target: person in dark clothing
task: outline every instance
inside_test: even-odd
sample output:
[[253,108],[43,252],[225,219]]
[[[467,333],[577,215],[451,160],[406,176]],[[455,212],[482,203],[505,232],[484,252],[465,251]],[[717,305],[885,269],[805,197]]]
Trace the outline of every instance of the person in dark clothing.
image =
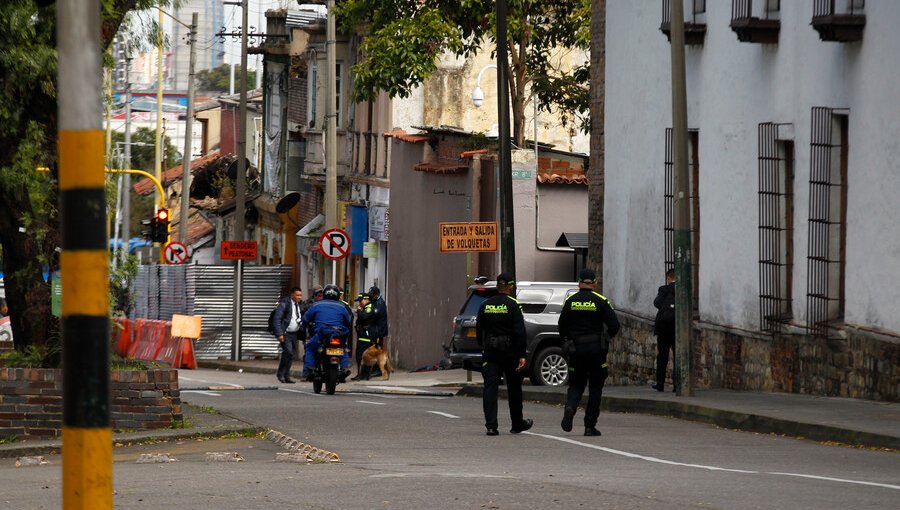
[[[370,298],[371,310],[371,322],[369,328],[369,334],[373,345],[376,345],[383,349],[387,349],[384,339],[388,334],[388,320],[386,304],[381,295],[380,289],[376,286],[371,286],[367,293]],[[377,377],[382,375],[380,369],[374,367],[371,377]]]
[[[676,328],[675,323],[675,269],[670,269],[666,274],[666,285],[660,286],[653,305],[658,309],[654,325],[654,332],[657,336],[656,382],[650,386],[661,393],[665,390],[664,386],[670,350],[674,353]],[[673,382],[674,380],[674,369],[673,371]]]
[[607,356],[609,349],[609,340],[617,334],[621,326],[607,298],[596,292],[596,275],[593,270],[586,268],[579,273],[579,291],[566,300],[561,311],[558,323],[560,336],[565,340],[565,349],[568,359],[569,385],[561,428],[567,432],[572,430],[573,420],[586,386],[590,389],[584,418],[585,436],[598,436],[602,434],[595,428],[599,416],[602,391],[608,372]]
[[357,340],[355,348],[355,358],[357,366],[357,374],[351,380],[360,380],[362,367],[361,364],[363,352],[372,345],[372,338],[369,332],[373,318],[373,308],[368,294],[360,294],[357,298],[358,304],[357,308],[356,325]]
[[372,306],[372,321],[369,332],[374,343],[380,347],[385,348],[384,343],[384,339],[388,334],[388,323],[387,310],[385,302],[382,298],[380,290],[377,286],[371,286],[367,293],[370,298],[370,302]]
[[498,436],[498,397],[501,374],[507,385],[509,409],[512,426],[510,432],[516,434],[532,428],[533,419],[523,419],[522,383],[523,375],[522,371],[526,362],[526,337],[524,320],[519,303],[512,296],[515,291],[515,281],[511,274],[504,272],[497,277],[497,286],[498,294],[481,303],[476,320],[477,343],[483,348],[483,363],[482,374],[484,379],[483,406],[487,436]]
[[298,346],[298,334],[302,334],[301,322],[303,313],[301,309],[302,293],[301,288],[295,287],[291,289],[291,294],[280,300],[274,314],[274,333],[278,340],[281,350],[280,360],[276,375],[279,382],[292,384],[295,382],[290,377],[291,366]]

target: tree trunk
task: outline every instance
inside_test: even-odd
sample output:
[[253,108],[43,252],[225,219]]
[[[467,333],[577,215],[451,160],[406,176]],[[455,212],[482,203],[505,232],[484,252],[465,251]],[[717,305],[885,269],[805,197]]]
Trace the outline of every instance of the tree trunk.
[[606,0],[591,0],[591,45],[590,49],[591,97],[590,103],[591,125],[589,168],[588,172],[589,188],[588,249],[588,260],[587,265],[595,270],[599,276],[600,289],[602,290],[603,280],[604,199],[605,187],[605,169],[604,165],[605,149],[604,135],[605,115],[605,47],[606,25]]
[[[27,190],[24,184],[8,185],[0,193],[0,243],[3,247],[3,263],[5,291],[13,333],[15,349],[20,350],[31,344],[44,345],[48,338],[48,328],[50,312],[50,297],[49,286],[42,278],[43,268],[40,262],[41,248],[33,231],[20,231],[24,217],[34,218],[33,212]],[[34,231],[38,222],[29,227]]]

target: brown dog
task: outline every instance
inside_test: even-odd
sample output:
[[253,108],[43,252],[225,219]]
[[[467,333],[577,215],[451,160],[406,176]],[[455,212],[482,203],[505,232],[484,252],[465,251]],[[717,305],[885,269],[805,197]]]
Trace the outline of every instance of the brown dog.
[[390,374],[394,369],[385,350],[376,345],[372,345],[363,352],[361,365],[363,373],[362,379],[369,380],[373,368],[377,364],[382,374],[381,380],[389,380]]

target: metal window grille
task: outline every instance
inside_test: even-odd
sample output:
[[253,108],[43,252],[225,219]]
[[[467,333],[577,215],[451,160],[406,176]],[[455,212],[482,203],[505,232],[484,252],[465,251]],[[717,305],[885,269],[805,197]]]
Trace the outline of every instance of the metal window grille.
[[844,287],[844,257],[846,238],[846,222],[847,116],[835,114],[831,108],[815,107],[812,111],[809,216],[807,291],[807,326],[812,333],[822,337],[826,335],[829,321],[839,320],[843,317]]
[[[690,4],[690,9],[684,9],[685,14],[690,13],[690,19],[685,19],[685,23],[698,23],[698,16],[706,13],[706,0],[693,0]],[[671,20],[671,0],[662,0],[662,24],[670,24]]]
[[[699,131],[691,128],[688,132],[688,161],[690,216],[692,275],[692,283],[693,305],[696,311],[698,307],[699,295],[699,254],[700,232],[699,189],[699,159],[698,155],[699,141]],[[675,184],[673,138],[673,128],[666,128],[665,151],[664,219],[665,255],[665,270],[674,269],[675,263],[674,230],[674,210]]]
[[[753,7],[753,0],[732,0],[732,21],[739,19],[748,19],[760,16],[754,16]],[[780,3],[776,0],[760,0],[763,5],[761,19],[778,19],[778,15],[780,11]]]
[[763,123],[758,127],[759,207],[759,265],[760,327],[762,331],[778,332],[783,330],[784,324],[792,318],[793,221],[793,142],[780,139],[779,124]]
[[836,0],[814,0],[814,17],[831,16],[838,14],[843,14],[856,15],[863,14],[865,7],[865,0],[841,0],[841,3],[845,3],[845,9],[843,12],[836,10]]

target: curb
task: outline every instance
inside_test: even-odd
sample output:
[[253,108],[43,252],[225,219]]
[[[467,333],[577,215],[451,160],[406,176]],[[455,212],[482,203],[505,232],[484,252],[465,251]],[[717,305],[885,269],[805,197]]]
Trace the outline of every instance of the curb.
[[[834,442],[856,446],[895,449],[900,449],[900,438],[886,435],[817,424],[794,421],[762,415],[725,410],[699,405],[649,399],[615,397],[603,395],[601,406],[603,411],[622,413],[636,413],[668,417],[709,424],[729,429],[768,434],[776,434],[822,442]],[[552,405],[565,405],[566,395],[562,393],[548,393],[523,390],[523,400]],[[483,387],[476,385],[468,385],[461,388],[459,395],[466,396],[483,397]],[[507,398],[507,390],[501,387],[499,393],[502,398]]]
[[[123,434],[113,434],[113,444],[120,443],[138,443],[152,441],[190,440],[198,437],[211,438],[218,438],[232,434],[251,434],[265,432],[268,428],[256,426],[247,426],[243,427],[228,427],[208,430],[190,429],[159,429]],[[12,458],[24,456],[30,456],[60,454],[62,447],[62,439],[55,439],[26,444],[12,444],[0,446],[0,458]]]

